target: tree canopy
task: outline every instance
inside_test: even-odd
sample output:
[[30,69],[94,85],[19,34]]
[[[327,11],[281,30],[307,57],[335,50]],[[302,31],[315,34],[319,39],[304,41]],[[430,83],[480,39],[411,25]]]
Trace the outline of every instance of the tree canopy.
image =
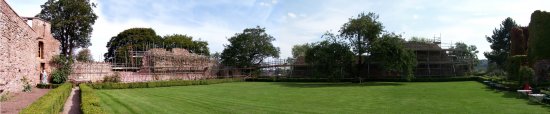
[[254,66],[252,65],[261,64],[262,60],[268,57],[279,57],[280,52],[278,47],[274,47],[272,43],[275,39],[275,38],[265,32],[265,28],[262,28],[258,26],[255,28],[248,28],[244,29],[242,33],[237,33],[232,37],[228,39],[230,43],[229,45],[225,45],[225,49],[223,51],[221,55],[221,60],[224,65],[240,67],[240,68]]
[[374,13],[370,12],[366,14],[365,13],[361,13],[355,18],[350,18],[349,21],[342,26],[339,32],[341,33],[342,38],[349,40],[349,41],[354,53],[358,56],[359,60],[359,64],[362,64],[362,60],[360,56],[365,53],[367,52],[368,44],[373,41],[376,40],[383,31],[383,27],[381,22],[378,21],[379,16]]
[[73,55],[73,50],[77,48],[85,48],[91,45],[90,41],[90,37],[93,30],[92,26],[97,18],[97,16],[92,9],[96,6],[88,0],[48,0],[41,6],[42,10],[37,16],[42,19],[49,21],[51,24],[51,30],[54,38],[60,41],[61,45],[61,54],[68,56]]
[[167,45],[167,48],[182,48],[186,49],[192,53],[203,55],[207,55],[208,56],[210,52],[209,53],[208,43],[205,41],[193,41],[193,37],[192,36],[177,34],[172,34],[174,35],[170,35],[164,36],[164,44]]
[[85,48],[85,49],[80,50],[76,56],[76,60],[80,62],[92,62],[94,61],[91,53],[89,49]]
[[292,54],[294,58],[296,58],[301,56],[305,57],[306,55],[307,50],[312,48],[313,44],[305,43],[306,44],[302,44],[294,45],[292,49]]
[[335,36],[331,34],[326,34],[323,36],[328,38],[323,41],[316,43],[310,44],[310,48],[306,50],[306,54],[305,59],[306,63],[312,66],[313,70],[313,76],[320,78],[339,79],[351,75],[351,69],[354,57],[354,55],[350,48],[346,43],[341,41],[335,40]]
[[163,42],[161,37],[157,35],[155,31],[153,29],[149,28],[132,28],[126,30],[111,38],[109,42],[107,44],[108,52],[104,54],[105,60],[106,61],[111,62],[125,60],[129,55],[129,51],[146,51],[147,48],[154,48],[150,46],[155,46],[162,43]]
[[413,78],[413,71],[416,66],[417,62],[416,56],[413,51],[404,47],[404,40],[401,35],[397,35],[393,33],[382,34],[381,38],[371,43],[372,44],[369,48],[369,51],[373,60],[380,62],[384,70],[391,73],[392,72],[400,73],[404,78],[409,80]]
[[500,26],[500,28],[495,28],[495,29],[492,36],[486,36],[487,41],[492,44],[490,46],[492,50],[491,52],[484,52],[485,57],[491,62],[496,63],[497,67],[503,70],[505,62],[507,59],[509,55],[510,51],[510,43],[511,37],[510,32],[513,28],[518,26],[514,20],[509,17],[504,20]]

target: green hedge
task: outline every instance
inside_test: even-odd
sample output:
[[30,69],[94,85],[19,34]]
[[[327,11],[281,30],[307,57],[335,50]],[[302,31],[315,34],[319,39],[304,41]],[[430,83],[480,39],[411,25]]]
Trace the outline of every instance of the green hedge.
[[83,113],[84,114],[105,114],[105,113],[100,104],[100,100],[98,96],[95,93],[94,89],[93,89],[85,84],[80,84],[81,96],[81,109]]
[[60,86],[48,92],[48,93],[41,97],[39,99],[29,106],[23,109],[20,113],[23,114],[58,114],[61,112],[66,101],[71,92],[72,88],[72,84],[68,83],[65,83]]
[[236,82],[243,81],[243,79],[241,78],[228,78],[226,79],[218,79],[198,80],[177,80],[165,81],[145,82],[125,83],[114,83],[110,82],[104,83],[95,83],[89,84],[89,86],[95,89],[119,89],[140,88],[144,88],[163,87],[178,86],[199,85],[204,85],[221,83],[230,82]]
[[[246,79],[246,81],[259,82],[358,82],[358,80],[349,78],[345,79],[340,79],[334,80],[334,79],[312,78],[287,78],[267,77],[260,77],[258,78],[252,78]],[[396,79],[398,78],[392,79],[363,79],[363,81],[370,82],[374,81],[391,82],[438,82],[459,81],[477,81],[479,77],[450,77],[448,78],[415,78],[409,81],[410,80],[404,79]]]
[[39,84],[35,87],[39,88],[44,89],[54,89],[62,85],[63,84]]
[[[550,30],[550,12],[543,11],[538,10],[534,12],[533,12],[531,16],[531,20],[529,24],[529,47],[528,51],[529,51],[528,55],[531,60],[533,60],[550,59],[550,46],[547,45],[550,43],[550,32],[547,31]],[[535,61],[530,61],[533,62]]]

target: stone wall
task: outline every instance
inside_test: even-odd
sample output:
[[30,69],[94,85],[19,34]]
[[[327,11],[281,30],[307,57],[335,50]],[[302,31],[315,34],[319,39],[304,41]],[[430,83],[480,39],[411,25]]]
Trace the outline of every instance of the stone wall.
[[34,85],[38,83],[40,78],[38,70],[39,66],[38,61],[36,57],[37,48],[31,48],[36,47],[37,41],[36,42],[37,35],[33,31],[31,27],[26,24],[11,8],[4,0],[0,0],[0,90],[8,91],[13,92],[20,92],[23,88],[23,84],[22,80],[27,79],[30,84]]
[[[20,17],[4,0],[0,0],[0,90],[12,92],[19,92],[22,90],[26,80],[32,87],[40,82],[40,77],[41,62],[45,63],[45,67],[49,72],[51,69],[46,61],[49,61],[51,55],[55,55],[59,45],[59,43],[55,43],[56,40],[51,37],[51,33],[49,33],[49,25],[46,21],[36,20],[36,24],[41,25],[41,29],[36,28],[35,30],[26,22],[27,20]],[[38,45],[39,40],[43,41],[45,46],[51,47],[46,49],[45,55],[43,59],[38,57],[39,46]],[[38,34],[36,31],[41,31],[42,34]]]
[[175,48],[171,51],[167,51],[164,49],[156,48],[146,51],[143,57],[141,68],[137,71],[128,71],[126,70],[112,71],[113,68],[110,63],[101,62],[103,63],[94,62],[96,63],[74,63],[72,69],[73,71],[69,79],[86,80],[94,82],[102,82],[105,76],[112,76],[116,74],[120,76],[122,82],[128,83],[129,82],[141,82],[165,80],[193,80],[213,78],[211,71],[214,63],[206,57],[190,53],[187,50],[179,48]]
[[70,76],[69,75],[69,80],[78,80],[76,79],[83,80],[81,79],[88,80],[94,82],[101,82],[105,76],[110,76],[114,75],[114,72],[112,70],[111,64],[106,62],[93,62],[85,63],[81,62],[77,62],[72,65],[72,72]]

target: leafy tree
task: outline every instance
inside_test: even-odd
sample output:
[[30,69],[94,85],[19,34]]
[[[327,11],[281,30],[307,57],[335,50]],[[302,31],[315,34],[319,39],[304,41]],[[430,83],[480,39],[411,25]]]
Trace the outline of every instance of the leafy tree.
[[242,68],[248,67],[262,63],[263,59],[270,57],[279,57],[279,48],[273,46],[272,42],[276,39],[265,32],[265,28],[261,28],[258,26],[255,28],[250,28],[244,29],[242,33],[237,33],[232,37],[228,39],[230,43],[229,45],[225,45],[225,49],[223,51],[221,55],[221,59],[223,64],[229,66],[234,66]]
[[312,48],[312,44],[311,44],[305,43],[307,44],[298,45],[294,45],[292,49],[292,54],[294,58],[296,58],[300,56],[305,56],[307,51],[307,50]]
[[358,56],[359,60],[359,65],[363,64],[363,61],[361,55],[362,55],[367,52],[368,44],[375,41],[383,31],[383,27],[381,22],[378,21],[379,16],[374,13],[370,12],[366,14],[365,13],[361,13],[355,18],[350,18],[349,21],[342,26],[339,32],[341,33],[342,38],[349,40],[351,46],[355,54]]
[[510,51],[510,43],[511,37],[510,32],[513,28],[518,26],[514,20],[509,17],[504,20],[498,29],[497,28],[493,31],[493,35],[489,37],[490,36],[486,36],[487,42],[492,43],[490,46],[492,50],[491,52],[485,52],[484,54],[487,59],[491,62],[492,62],[496,63],[498,68],[503,69],[504,67],[505,62],[507,59],[509,55]]
[[92,26],[97,18],[97,15],[93,11],[95,4],[90,2],[89,0],[48,0],[41,6],[42,8],[41,12],[36,16],[40,18],[46,20],[51,23],[52,33],[54,38],[60,41],[61,45],[61,54],[68,56],[72,55],[75,48],[85,48],[91,45],[90,40],[90,36],[93,29]]
[[470,62],[472,63],[470,67],[472,70],[475,64],[476,65],[479,61],[478,56],[477,58],[477,53],[479,53],[476,46],[474,45],[469,45],[469,46],[466,44],[461,42],[457,42],[454,47],[450,48],[458,51],[453,51],[451,54],[456,56],[458,58],[456,59],[464,60],[468,60],[465,62]]
[[409,80],[413,78],[413,70],[416,66],[417,63],[416,56],[413,51],[404,47],[405,40],[403,40],[401,35],[397,35],[393,33],[388,33],[390,34],[385,34],[381,36],[381,38],[371,43],[371,47],[369,48],[369,52],[371,53],[373,60],[377,61],[381,63],[385,71],[392,73],[394,72],[399,73],[407,79]]
[[424,43],[433,43],[430,39],[421,37],[412,37],[409,41],[409,42]]
[[164,36],[164,42],[168,47],[166,48],[175,48],[177,47],[186,49],[192,53],[194,53],[202,55],[209,55],[210,51],[209,53],[208,43],[204,41],[193,41],[193,37],[191,36],[184,35],[178,34],[172,34],[174,35],[170,35]]
[[343,78],[351,74],[351,66],[353,62],[354,56],[353,52],[351,52],[350,47],[345,43],[341,41],[334,40],[330,40],[336,37],[331,34],[325,34],[326,37],[330,37],[326,40],[318,43],[310,44],[311,48],[306,51],[305,62],[312,66],[313,70],[313,76],[320,78],[323,77],[331,79],[338,79]]
[[85,49],[80,50],[76,56],[76,60],[80,62],[92,62],[94,61],[91,53],[89,49],[85,48]]
[[104,54],[105,60],[106,61],[111,62],[128,60],[130,55],[129,51],[146,51],[147,48],[154,48],[161,45],[163,41],[161,37],[157,35],[153,29],[149,28],[132,28],[126,30],[111,38],[109,42],[107,44],[108,52]]

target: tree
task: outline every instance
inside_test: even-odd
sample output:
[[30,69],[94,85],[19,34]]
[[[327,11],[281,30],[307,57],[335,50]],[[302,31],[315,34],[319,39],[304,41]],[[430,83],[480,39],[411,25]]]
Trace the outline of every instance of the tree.
[[350,18],[349,21],[342,26],[339,32],[341,33],[342,38],[349,40],[351,46],[354,52],[358,57],[359,61],[359,65],[363,65],[363,61],[361,55],[362,55],[367,52],[368,44],[373,41],[376,40],[383,31],[383,28],[382,23],[377,20],[379,17],[377,14],[370,12],[366,14],[365,13],[361,13],[356,17],[358,18]]
[[381,38],[371,43],[371,45],[369,48],[369,52],[371,53],[371,57],[376,61],[381,63],[385,71],[389,73],[398,73],[405,78],[409,80],[413,78],[413,70],[416,66],[417,63],[416,56],[412,50],[405,48],[404,44],[405,40],[403,39],[401,35],[397,35],[393,33],[389,33],[388,34],[384,34]]
[[76,60],[80,62],[92,62],[94,61],[91,53],[89,49],[85,48],[85,49],[80,50],[76,56]]
[[307,51],[307,50],[312,48],[312,44],[306,43],[307,44],[302,44],[294,45],[292,49],[292,54],[294,58],[297,58],[301,56],[305,56]]
[[311,48],[306,51],[305,62],[312,66],[313,70],[313,76],[319,78],[340,79],[352,74],[351,73],[351,67],[353,62],[354,56],[353,52],[351,52],[350,47],[344,42],[336,40],[331,40],[337,37],[329,33],[324,35],[324,37],[328,37],[326,40],[318,43],[310,44]]
[[90,35],[93,30],[92,26],[97,18],[97,17],[93,10],[96,5],[88,0],[49,0],[42,5],[41,4],[42,11],[36,16],[42,19],[49,21],[51,23],[52,33],[54,38],[60,41],[61,45],[61,54],[68,56],[72,55],[74,49],[79,48],[85,48],[91,45],[90,40]]
[[433,43],[433,41],[429,40],[431,39],[420,37],[412,37],[409,41],[409,42],[422,43]]
[[[477,56],[477,53],[479,53],[476,46],[474,45],[469,45],[469,46],[466,44],[461,42],[457,42],[454,47],[450,48],[456,50],[451,52],[451,55],[453,55],[458,58],[457,59],[461,60],[465,60],[464,62],[470,63],[470,64],[469,68],[472,69],[473,69],[475,65],[479,62],[479,60]],[[471,71],[473,70],[469,70]]]
[[153,29],[149,28],[132,28],[126,30],[111,38],[109,42],[107,44],[108,52],[104,54],[105,60],[105,61],[110,62],[124,61],[129,59],[130,54],[129,51],[146,51],[147,48],[158,48],[156,47],[164,48],[159,45],[161,45],[163,41],[161,37],[157,35]]
[[192,53],[198,54],[200,55],[204,55],[208,56],[210,52],[209,53],[208,43],[204,41],[193,41],[193,37],[191,36],[184,35],[178,34],[172,34],[174,35],[170,35],[164,36],[164,42],[166,46],[167,44],[167,48],[182,48],[186,49]]
[[250,28],[244,29],[242,33],[237,33],[232,37],[228,39],[230,43],[229,45],[225,45],[225,49],[223,51],[221,55],[221,59],[223,64],[229,66],[235,66],[241,68],[248,67],[260,64],[265,58],[270,57],[279,57],[279,48],[273,46],[272,42],[276,39],[265,32],[265,28],[261,28],[258,26],[255,28]]
[[510,38],[511,40],[510,32],[513,28],[518,26],[514,20],[509,17],[504,20],[498,29],[496,27],[494,31],[493,30],[493,34],[491,37],[487,36],[486,37],[487,41],[492,44],[490,46],[492,50],[491,52],[484,52],[485,57],[490,61],[488,62],[496,63],[498,68],[503,69],[504,67],[505,62],[508,58],[510,51]]

